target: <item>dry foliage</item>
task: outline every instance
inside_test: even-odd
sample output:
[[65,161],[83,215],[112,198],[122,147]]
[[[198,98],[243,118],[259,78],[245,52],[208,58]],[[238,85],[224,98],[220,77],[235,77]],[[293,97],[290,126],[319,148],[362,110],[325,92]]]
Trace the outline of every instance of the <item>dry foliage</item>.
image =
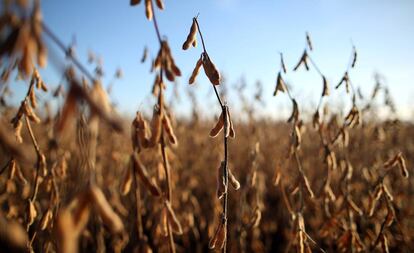
[[[93,53],[89,54],[90,63],[98,65],[93,76],[78,62],[71,47],[66,47],[41,20],[39,1],[5,1],[0,20],[1,117],[0,134],[0,251],[9,252],[205,252],[211,249],[233,252],[414,252],[414,207],[412,173],[414,158],[414,125],[399,121],[388,89],[378,76],[371,96],[365,96],[352,83],[352,72],[357,62],[357,52],[354,45],[348,65],[334,90],[313,59],[314,45],[307,32],[305,48],[292,73],[287,68],[281,52],[273,97],[285,96],[291,101],[292,111],[286,122],[256,117],[257,107],[263,105],[261,84],[256,84],[257,92],[250,99],[245,96],[246,85],[242,84],[236,88],[243,110],[235,111],[225,92],[226,83],[207,52],[197,17],[193,18],[189,33],[181,49],[197,48],[197,37],[201,41],[202,51],[189,78],[189,84],[194,84],[202,68],[217,98],[216,121],[202,118],[193,91],[188,91],[194,108],[191,119],[176,118],[164,94],[181,75],[168,42],[161,37],[155,10],[165,10],[163,0],[130,0],[132,7],[143,2],[146,16],[154,25],[160,47],[151,64],[154,81],[152,91],[155,103],[150,105],[152,115],[139,111],[132,121],[117,116],[101,81],[103,70]],[[284,81],[288,75],[299,74],[300,67],[317,73],[322,81],[319,104],[313,108],[296,99],[291,86]],[[61,70],[65,85],[49,87],[37,70],[47,64],[47,47],[42,40],[45,36],[59,47],[74,66]],[[15,107],[7,104],[14,81],[10,75],[16,75],[28,83],[27,92]],[[350,105],[336,110],[325,100],[339,89],[345,89]],[[383,120],[375,119],[376,105],[390,110],[390,118]],[[57,114],[50,112],[46,103],[62,98]],[[141,62],[145,63],[150,54],[145,47]],[[114,76],[121,79],[122,71],[118,69]],[[378,99],[380,93],[384,94],[384,102]]]

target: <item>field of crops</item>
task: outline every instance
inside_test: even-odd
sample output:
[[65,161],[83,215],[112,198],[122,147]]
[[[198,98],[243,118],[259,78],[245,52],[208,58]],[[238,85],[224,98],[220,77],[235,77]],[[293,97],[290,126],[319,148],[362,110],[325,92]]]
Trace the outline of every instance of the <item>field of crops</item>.
[[[153,27],[159,43],[159,50],[152,59],[144,52],[142,61],[151,64],[153,104],[144,105],[151,113],[138,107],[135,117],[120,116],[113,107],[101,78],[103,72],[98,63],[95,73],[90,73],[77,59],[71,48],[60,40],[43,20],[38,1],[3,1],[0,19],[0,113],[0,252],[171,252],[414,252],[414,187],[412,178],[414,159],[414,124],[398,119],[394,102],[387,86],[379,75],[370,94],[364,94],[353,83],[353,70],[359,66],[357,48],[353,47],[347,67],[336,83],[329,83],[312,55],[314,50],[310,33],[304,35],[304,51],[292,69],[287,67],[282,52],[275,74],[274,94],[262,94],[260,85],[254,94],[247,93],[245,84],[230,87],[242,106],[236,109],[223,90],[224,83],[219,67],[213,63],[215,52],[206,50],[206,44],[215,38],[203,37],[203,20],[197,16],[189,21],[188,36],[183,39],[182,51],[173,52],[156,17],[164,7],[163,0],[130,0],[131,8],[145,8],[148,25]],[[299,103],[291,91],[296,85],[285,82],[287,76],[307,71],[320,76],[320,99],[315,107]],[[49,63],[46,39],[62,50],[62,54],[71,64],[61,68],[64,83],[56,87],[50,87],[38,71]],[[191,118],[179,114],[171,105],[177,94],[167,98],[178,78],[191,87],[187,95],[191,102]],[[264,97],[290,99],[291,115],[285,118],[272,119],[261,115]],[[206,118],[192,89],[197,89],[197,79],[209,80],[216,105],[211,108],[216,118]],[[193,73],[183,73],[173,58],[178,54],[185,54],[190,50],[199,51],[200,57],[195,60]],[[342,90],[346,104],[342,107],[330,104],[326,98]],[[10,96],[17,79],[27,84],[23,97]],[[380,111],[387,111],[386,117],[377,117]],[[115,78],[123,76],[120,69]]]

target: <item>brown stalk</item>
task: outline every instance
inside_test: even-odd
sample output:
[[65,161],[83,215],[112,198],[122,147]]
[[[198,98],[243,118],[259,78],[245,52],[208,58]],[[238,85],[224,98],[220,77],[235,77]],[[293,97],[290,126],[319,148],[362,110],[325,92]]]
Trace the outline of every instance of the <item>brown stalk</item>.
[[[223,173],[224,189],[228,189],[229,174],[228,163],[228,135],[223,132],[223,138],[224,154],[223,164],[224,166]],[[222,111],[221,114],[223,118],[224,125],[223,128],[227,130],[230,126],[227,125],[231,120],[226,118],[230,115],[227,113],[229,109],[227,105],[223,103],[221,98],[218,93],[216,85],[212,84],[212,86],[216,95],[217,99]],[[225,223],[228,227],[228,220],[227,216],[228,210],[228,190],[223,194],[222,203],[222,210],[223,220],[227,221]],[[204,56],[209,57],[206,49],[205,44],[201,30],[198,22],[197,17],[194,17],[194,21],[197,26],[197,29],[201,39],[203,50]],[[227,240],[228,236],[227,235],[228,229],[222,231],[225,233],[222,251],[224,253],[227,251]]]
[[[171,183],[171,175],[166,150],[166,146],[164,138],[164,128],[161,129],[160,146],[163,162],[164,172],[166,176],[166,183],[167,191],[166,196],[167,200],[171,203],[172,190]],[[167,229],[169,250],[171,253],[175,253],[175,246],[171,227],[170,222],[167,222]],[[153,4],[151,4],[153,15],[153,22],[156,33],[160,46],[162,47],[163,43],[159,29],[155,12]],[[160,80],[163,84],[163,72],[164,64],[161,64],[160,73]],[[159,101],[163,100],[162,95],[163,97],[162,86],[159,93]],[[163,58],[162,53],[162,48],[160,53],[161,53],[160,57]],[[160,108],[165,114],[164,108]],[[159,105],[162,106],[164,105]],[[168,220],[168,215],[167,218]]]

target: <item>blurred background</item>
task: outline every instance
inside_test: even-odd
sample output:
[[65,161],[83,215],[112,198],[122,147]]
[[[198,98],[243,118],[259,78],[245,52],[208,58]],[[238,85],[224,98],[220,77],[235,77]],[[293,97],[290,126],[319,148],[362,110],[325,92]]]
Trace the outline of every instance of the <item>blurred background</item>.
[[[290,103],[286,96],[276,99],[272,97],[280,61],[279,52],[283,53],[289,71],[285,78],[292,86],[294,95],[303,104],[315,107],[322,88],[320,77],[314,69],[308,72],[303,69],[293,72],[306,44],[305,33],[309,31],[314,47],[312,57],[333,87],[337,84],[345,71],[354,45],[358,53],[357,65],[350,74],[354,85],[368,95],[375,85],[374,74],[379,73],[384,84],[388,85],[391,94],[395,99],[398,115],[405,120],[413,119],[414,104],[410,101],[414,94],[412,76],[414,53],[414,2],[408,0],[388,1],[384,0],[346,1],[307,0],[303,1],[248,1],[228,0],[188,1],[165,1],[166,9],[156,13],[162,35],[168,39],[176,61],[183,74],[176,85],[182,95],[188,87],[188,78],[201,51],[200,47],[183,52],[181,48],[191,25],[191,19],[198,14],[201,27],[209,54],[225,78],[225,85],[229,93],[227,97],[230,106],[237,108],[241,105],[232,90],[243,81],[247,85],[246,92],[253,94],[259,81],[263,89],[263,100],[266,105],[258,110],[268,117],[286,117],[290,110]],[[153,77],[149,72],[152,58],[156,55],[158,48],[152,22],[146,21],[143,5],[131,8],[128,1],[43,1],[41,5],[45,21],[64,42],[75,46],[77,57],[93,72],[94,66],[87,64],[88,53],[92,52],[103,61],[105,86],[113,85],[110,96],[121,113],[130,116],[150,99]],[[196,97],[206,102],[199,105],[207,116],[211,111],[205,109],[214,102],[207,78],[203,75],[197,79]],[[49,86],[57,86],[61,79],[61,72],[50,67],[40,73]],[[175,105],[183,116],[191,111],[187,96],[183,96]],[[342,100],[344,89],[340,89],[327,99],[334,103],[347,103]],[[140,62],[145,47],[148,47],[149,59],[144,64]],[[113,77],[118,68],[122,69],[124,78],[114,81]],[[22,85],[16,92],[25,92],[26,86]],[[55,51],[60,56],[61,52]]]

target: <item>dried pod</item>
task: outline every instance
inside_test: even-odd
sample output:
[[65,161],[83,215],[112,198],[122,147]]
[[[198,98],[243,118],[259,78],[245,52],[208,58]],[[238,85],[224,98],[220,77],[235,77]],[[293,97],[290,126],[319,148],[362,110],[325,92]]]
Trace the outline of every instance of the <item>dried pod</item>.
[[[349,77],[348,72],[345,72],[342,78],[338,84],[335,88],[338,89],[345,81],[345,83],[348,88],[349,84]],[[348,93],[348,89],[347,87],[347,91]]]
[[134,150],[138,148],[138,153],[142,148],[146,148],[149,146],[149,142],[148,135],[149,129],[147,121],[145,120],[140,112],[136,112],[136,117],[132,123],[131,134],[132,143]]
[[254,169],[253,170],[250,177],[249,182],[250,187],[253,188],[256,186],[257,178],[257,171],[258,170]]
[[160,196],[160,190],[158,186],[151,180],[146,169],[138,157],[135,153],[131,155],[131,159],[133,163],[134,169],[139,177],[139,178],[147,189],[152,195],[157,197]]
[[306,49],[305,49],[299,61],[296,66],[295,66],[293,70],[295,71],[303,64],[305,66],[306,70],[309,70],[308,61],[307,63],[308,57],[308,55]]
[[312,51],[313,49],[312,43],[310,37],[310,35],[307,31],[306,33],[306,38],[307,44],[310,50]]
[[227,236],[227,223],[225,218],[222,218],[222,220],[218,226],[212,238],[209,243],[209,248],[212,249],[222,249],[224,246]]
[[146,47],[145,46],[142,57],[141,58],[141,63],[144,63],[146,60],[148,56],[148,48]]
[[40,87],[44,92],[47,92],[48,90],[47,86],[44,84],[46,83],[42,81],[42,80],[39,81]]
[[214,138],[215,137],[219,134],[222,129],[223,129],[224,125],[223,113],[221,113],[216,124],[211,130],[209,134],[209,136]]
[[29,105],[25,102],[24,101],[23,106],[24,112],[28,119],[33,122],[36,123],[40,123],[41,121],[39,117],[35,114]]
[[342,139],[342,143],[344,147],[347,147],[349,144],[349,134],[348,130],[344,127],[342,128],[341,128],[340,132]]
[[326,76],[322,76],[323,80],[323,89],[322,96],[329,96],[329,86],[326,78],[324,77]]
[[330,182],[327,182],[324,187],[324,191],[328,196],[330,201],[331,200],[333,203],[336,199],[336,197],[329,183]]
[[210,82],[214,85],[219,85],[220,83],[220,74],[213,62],[212,62],[207,54],[203,53],[203,59],[202,61],[204,70],[207,77],[209,78]]
[[393,201],[394,199],[394,198],[388,188],[383,182],[381,185],[381,186],[383,190],[383,191],[387,197],[389,201]]
[[228,138],[230,134],[230,129],[231,123],[229,117],[228,108],[229,107],[225,106],[224,123],[223,130],[224,128],[224,134],[225,138]]
[[357,60],[357,51],[355,46],[353,46],[353,55],[352,60],[351,67],[354,68]]
[[172,127],[171,124],[170,120],[167,114],[164,114],[162,121],[163,127],[166,133],[171,144],[176,145],[177,143],[177,139],[175,135]]
[[394,208],[391,201],[387,201],[387,214],[386,219],[384,224],[388,227],[391,226],[396,217],[395,209]]
[[238,190],[240,188],[240,184],[238,180],[235,177],[231,170],[229,170],[229,177],[230,183],[235,190]]
[[38,162],[38,166],[41,172],[42,172],[42,176],[45,177],[46,177],[48,171],[47,170],[46,156],[43,154],[39,154]]
[[28,227],[33,224],[33,223],[37,216],[37,211],[35,205],[32,200],[28,200],[27,217],[27,225]]
[[22,120],[18,120],[15,125],[14,130],[15,135],[16,139],[16,140],[18,143],[22,143],[23,141],[21,134],[22,127],[23,125]]
[[197,76],[202,65],[202,58],[201,55],[197,62],[195,67],[189,79],[189,84],[193,84]]
[[353,173],[353,167],[351,163],[349,163],[351,162],[347,160],[346,163],[346,170],[345,179],[349,181],[351,180]]
[[294,148],[299,149],[301,144],[301,135],[300,128],[296,125],[295,124],[294,130],[292,134],[293,134],[293,143],[292,143]]
[[168,220],[166,208],[164,208],[163,210],[162,208],[161,215],[161,223],[160,221],[161,231],[162,235],[166,237],[168,236]]
[[351,128],[359,124],[360,122],[360,113],[358,109],[354,104],[350,111],[345,118],[345,121],[348,127],[349,126]]
[[368,214],[369,218],[370,217],[374,214],[374,210],[376,209],[376,206],[379,200],[383,193],[383,188],[379,185],[378,185],[375,190],[373,197],[370,198]]
[[251,227],[254,228],[258,227],[260,223],[262,215],[262,214],[259,208],[257,206],[254,211],[253,215],[250,220],[250,222],[249,222]]
[[187,50],[192,44],[196,39],[196,36],[198,29],[195,18],[193,18],[192,27],[191,25],[190,31],[188,35],[186,40],[182,46],[183,51],[184,50]]
[[36,96],[34,90],[34,86],[31,86],[29,93],[29,97],[31,106],[34,108],[38,107],[37,106]]
[[164,5],[163,0],[156,0],[156,4],[157,6],[160,10],[164,10]]
[[287,122],[289,123],[293,121],[293,122],[297,122],[299,118],[299,112],[298,105],[295,99],[290,100],[292,101],[293,107],[291,115],[288,120]]
[[118,215],[114,211],[108,202],[105,196],[101,190],[101,189],[95,186],[92,186],[90,190],[91,194],[91,196],[103,221],[105,225],[107,225],[111,232],[114,233],[118,233],[124,230],[124,226],[122,222],[122,221]]
[[23,185],[26,185],[28,183],[26,178],[24,176],[21,170],[20,166],[17,165],[14,159],[13,158],[10,162],[9,167],[13,168],[10,170],[13,171],[14,171],[16,176]]
[[133,179],[133,173],[131,169],[129,168],[127,168],[127,170],[123,180],[121,184],[121,194],[124,195],[128,194],[130,191],[132,185]]
[[231,117],[230,112],[228,107],[226,105],[226,109],[227,115],[226,120],[228,121],[229,125],[228,124],[229,128],[229,134],[228,136],[232,137],[230,138],[235,138],[235,132],[232,120],[231,121]]
[[142,1],[140,0],[130,0],[130,5],[132,6],[137,5]]
[[151,21],[153,16],[152,7],[152,0],[145,0],[145,12],[147,19]]
[[164,59],[164,63],[167,79],[174,82],[175,76],[181,76],[181,72],[179,68],[176,65],[174,60],[172,56],[171,50],[166,40],[164,40],[163,42],[162,40],[162,45],[161,49]]
[[48,209],[44,214],[40,222],[40,228],[41,230],[45,230],[49,225],[52,221],[53,217],[53,213],[51,209]]
[[274,187],[275,186],[279,185],[281,177],[281,173],[279,168],[278,167],[275,171],[272,182],[273,182]]
[[287,90],[284,80],[282,79],[281,72],[279,72],[277,78],[276,86],[275,90],[273,94],[273,96],[276,96],[278,91],[285,92]]
[[408,178],[409,174],[407,168],[405,160],[401,152],[398,157],[398,164],[401,171],[402,176],[406,178]]
[[175,233],[179,235],[180,235],[183,233],[181,225],[175,214],[174,210],[173,210],[169,201],[165,199],[164,203],[167,211],[167,216],[169,224],[170,224],[173,231]]
[[227,189],[225,183],[224,175],[225,171],[225,165],[226,167],[225,161],[222,161],[217,171],[217,185],[216,194],[218,199],[220,199],[227,193]]
[[151,137],[149,140],[149,145],[152,147],[159,143],[160,137],[161,137],[162,127],[162,120],[163,116],[159,107],[157,106],[154,107],[152,122],[151,120]]
[[287,69],[285,63],[284,62],[283,55],[284,54],[280,53],[281,67],[284,73],[286,74],[287,73]]

